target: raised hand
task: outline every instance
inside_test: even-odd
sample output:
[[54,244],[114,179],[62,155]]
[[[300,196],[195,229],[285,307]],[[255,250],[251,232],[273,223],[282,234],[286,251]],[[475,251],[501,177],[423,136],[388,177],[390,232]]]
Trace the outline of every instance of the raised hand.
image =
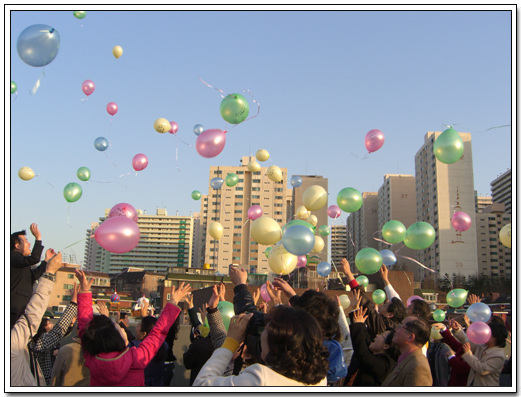
[[76,303],[77,303],[77,296],[79,291],[80,285],[76,283],[74,283],[73,288],[71,291],[71,302]]
[[469,352],[471,350],[471,346],[470,346],[469,342],[467,342],[462,345],[462,346],[464,353]]
[[220,300],[219,287],[219,285],[214,285],[213,288],[213,293],[208,303],[208,309],[213,309],[217,308],[218,304]]
[[109,311],[107,306],[105,302],[101,301],[98,301],[97,304],[99,313],[102,315],[104,315],[107,317],[109,317]]
[[226,288],[223,282],[221,282],[218,286],[219,297],[220,301],[226,301],[225,295],[226,293]]
[[50,248],[47,251],[46,249],[45,260],[47,263],[56,253],[54,249]]
[[75,269],[75,274],[80,283],[80,292],[89,292],[92,284],[93,283],[93,279],[92,278],[89,282],[84,272],[84,271]]
[[188,308],[190,309],[194,307],[193,302],[193,296],[192,294],[188,294],[183,298],[183,302],[184,301],[188,304]]
[[241,314],[233,316],[230,322],[228,331],[227,336],[232,338],[241,344],[245,338],[246,329],[249,321],[253,315],[253,313],[241,313]]
[[364,323],[365,321],[368,317],[366,314],[367,310],[367,308],[359,308],[353,312],[353,322],[356,323]]
[[199,308],[199,312],[201,315],[201,321],[203,325],[207,316],[207,308],[208,304],[204,304]]
[[190,292],[191,288],[191,286],[182,282],[176,289],[175,285],[172,289],[172,293],[170,302],[175,305],[176,305]]
[[258,288],[253,292],[252,296],[254,305],[257,306],[258,300],[259,302],[260,294],[260,288]]
[[240,268],[236,266],[230,265],[229,268],[229,275],[234,285],[246,284],[247,282],[247,272],[244,268]]
[[276,290],[280,290],[289,298],[290,298],[295,295],[297,295],[293,288],[284,280],[282,278],[276,277],[273,281],[273,286]]
[[41,232],[40,232],[36,223],[32,223],[30,226],[30,230],[33,235],[34,236],[36,240],[41,240]]
[[481,302],[481,300],[478,296],[474,294],[470,294],[467,299],[469,305],[471,305],[475,303]]
[[63,263],[62,262],[62,256],[61,252],[57,254],[55,254],[52,258],[51,257],[47,263],[46,267],[46,271],[53,274],[62,267]]
[[275,289],[273,285],[267,279],[266,284],[266,289],[274,305],[277,305],[282,304],[281,293],[283,292],[279,289]]
[[383,281],[385,285],[389,285],[388,274],[389,272],[385,264],[382,264],[382,265],[379,271]]

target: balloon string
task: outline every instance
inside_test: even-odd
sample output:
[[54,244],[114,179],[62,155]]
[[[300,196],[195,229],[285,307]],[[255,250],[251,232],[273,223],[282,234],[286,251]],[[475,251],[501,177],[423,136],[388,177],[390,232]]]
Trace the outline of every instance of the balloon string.
[[175,160],[177,171],[179,172],[181,171],[179,166],[178,163],[178,144],[176,141],[176,151]]
[[70,203],[68,203],[67,218],[67,224],[69,227],[73,227],[70,224],[70,207],[71,209]]
[[354,248],[356,249],[356,246],[353,240],[347,224],[348,220],[347,218],[346,221],[346,230],[349,236],[349,238]]
[[207,83],[199,77],[199,80],[207,86],[211,88],[213,88],[221,93],[221,97],[224,98],[226,94],[227,93],[222,90],[217,88]]
[[82,239],[71,244],[59,250],[59,252],[64,250],[79,243],[86,240],[85,239],[84,237],[83,239]]
[[444,276],[446,278],[447,278],[451,286],[451,290],[452,290],[454,289],[452,281],[450,279],[446,273]]
[[41,76],[36,82],[32,89],[30,91],[31,95],[35,95],[39,87],[40,87],[41,81],[44,77],[45,75],[44,70],[42,67],[42,72]]
[[396,255],[396,252],[395,255],[400,258],[407,259],[419,265],[425,269],[431,272],[435,273],[439,273],[439,272],[433,269],[431,269],[427,267],[418,261],[412,258],[405,256],[400,255]]
[[[243,92],[248,94],[251,98],[253,102],[257,105],[257,113],[253,116],[250,117],[246,119],[242,122],[238,124],[236,124],[229,128],[228,131],[232,130],[234,128],[240,124],[244,123],[245,122],[258,116],[260,112],[260,105],[254,98],[249,89],[247,89],[243,91]],[[271,162],[271,159],[270,160]]]
[[190,147],[194,146],[193,145],[184,141],[176,136],[178,135],[176,134],[173,136],[184,144]]
[[391,245],[393,244],[388,242],[375,237],[374,236],[381,231],[376,231],[375,233],[374,231],[372,238],[373,236],[373,239],[379,242],[383,243],[387,245]]
[[242,225],[241,229],[245,227],[244,226],[251,220],[249,219],[247,219],[245,223]]
[[18,93],[16,90],[15,95],[15,97],[13,101],[12,100],[13,105],[16,101],[18,97]]

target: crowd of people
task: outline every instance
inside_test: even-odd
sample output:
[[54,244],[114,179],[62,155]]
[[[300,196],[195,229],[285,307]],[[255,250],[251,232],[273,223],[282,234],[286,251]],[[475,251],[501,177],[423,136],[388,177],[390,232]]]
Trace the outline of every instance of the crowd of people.
[[[191,325],[190,344],[183,355],[183,364],[190,373],[190,386],[305,386],[354,387],[511,386],[511,357],[505,357],[505,346],[512,338],[502,318],[494,316],[488,321],[492,337],[485,343],[477,345],[469,341],[465,331],[470,325],[465,315],[460,322],[450,318],[443,322],[434,322],[429,304],[420,299],[413,299],[407,307],[389,282],[387,268],[383,264],[380,271],[387,297],[386,303],[376,306],[356,280],[346,259],[341,262],[345,284],[349,286],[349,307],[343,308],[340,301],[319,290],[306,290],[300,297],[286,280],[278,277],[266,284],[270,302],[260,302],[260,290],[250,294],[247,270],[230,264],[229,275],[234,287],[234,314],[227,330],[217,304],[224,300],[225,286],[221,283],[214,286],[210,299],[201,307],[194,307],[190,285],[183,283],[172,289],[171,298],[158,316],[148,315],[146,299],[141,309],[141,319],[132,334],[126,313],[111,319],[106,303],[97,302],[98,314],[94,314],[91,288],[92,280],[81,270],[74,271],[78,282],[73,288],[70,303],[55,326],[44,316],[62,260],[61,254],[49,248],[39,266],[43,248],[37,224],[29,228],[36,240],[32,252],[24,231],[11,234],[11,332],[11,386],[171,386],[177,359],[172,350],[179,331],[180,302],[186,302]],[[61,341],[76,325],[77,337],[70,343],[60,347]],[[469,304],[479,302],[479,297],[470,294]],[[433,338],[436,330],[442,338]]]

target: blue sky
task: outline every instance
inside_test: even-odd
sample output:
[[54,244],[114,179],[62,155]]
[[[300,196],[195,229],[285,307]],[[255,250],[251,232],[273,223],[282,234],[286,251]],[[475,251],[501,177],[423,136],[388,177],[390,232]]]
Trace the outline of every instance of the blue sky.
[[[208,174],[210,165],[237,165],[240,159],[264,147],[272,156],[263,166],[275,165],[288,168],[288,174],[316,174],[329,178],[329,205],[336,204],[336,194],[346,186],[363,191],[378,191],[385,173],[414,174],[414,156],[423,143],[426,132],[444,130],[449,123],[459,132],[472,132],[475,188],[480,195],[490,195],[490,182],[512,166],[512,127],[486,129],[512,124],[512,72],[511,11],[425,11],[256,11],[197,12],[193,11],[89,11],[83,20],[76,19],[71,11],[12,11],[10,15],[10,50],[5,61],[18,88],[18,93],[10,96],[10,140],[6,141],[6,184],[10,191],[10,203],[6,201],[6,214],[10,219],[10,232],[28,228],[32,222],[38,222],[46,248],[61,249],[85,238],[86,229],[116,203],[127,202],[150,214],[163,207],[171,214],[188,215],[200,211],[200,202],[191,199],[192,190],[208,193]],[[199,78],[229,94],[248,90],[261,107],[258,116],[229,130],[224,151],[213,159],[202,158],[195,149],[194,124],[202,124],[206,128],[230,129],[219,114],[220,93],[202,83]],[[32,96],[29,91],[42,75],[42,68],[27,66],[16,52],[17,37],[27,26],[41,23],[56,28],[62,40],[57,58],[45,67],[39,90]],[[365,159],[364,135],[375,127],[385,133],[385,146]],[[63,187],[70,182],[78,182],[84,191],[80,201],[68,204],[63,196]],[[178,122],[178,134],[158,134],[152,126],[159,117]],[[136,175],[130,163],[136,153],[147,154],[149,166]],[[38,177],[23,182],[16,174],[21,166],[30,166]],[[112,146],[105,152],[97,152],[93,141],[100,136],[106,137]],[[97,88],[87,100],[81,89],[83,80],[93,80]],[[76,176],[77,168],[87,166],[93,173],[89,182],[81,182]],[[64,250],[83,261],[83,242]],[[116,102],[120,110],[112,117],[104,110],[108,102]],[[111,55],[114,45],[123,47],[123,55],[117,60]],[[258,112],[249,95],[250,117]]]

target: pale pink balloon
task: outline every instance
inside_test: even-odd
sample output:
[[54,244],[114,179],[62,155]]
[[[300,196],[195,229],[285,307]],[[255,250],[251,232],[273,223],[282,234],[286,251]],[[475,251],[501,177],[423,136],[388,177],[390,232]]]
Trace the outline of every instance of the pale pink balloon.
[[327,213],[329,217],[334,219],[339,217],[341,214],[341,209],[336,205],[332,205],[328,207],[327,212]]
[[408,307],[411,303],[412,301],[416,299],[423,300],[425,300],[421,297],[416,295],[412,295],[414,296],[409,297],[406,303],[406,307]]
[[226,141],[226,131],[218,129],[209,129],[204,131],[197,137],[196,142],[196,149],[200,155],[207,158],[211,158],[216,156],[221,153],[224,148]]
[[114,206],[111,209],[109,213],[108,218],[110,218],[118,216],[123,216],[128,218],[132,220],[137,223],[138,221],[138,217],[137,212],[133,206],[127,203],[119,203]]
[[169,133],[174,134],[178,131],[178,124],[174,121],[170,121],[171,129],[170,128]]
[[376,129],[375,129],[368,131],[365,137],[365,145],[369,153],[374,152],[378,150],[383,146],[385,139],[383,134],[381,130]]
[[123,216],[117,216],[106,219],[96,230],[94,236],[98,244],[108,251],[114,253],[125,253],[130,251],[136,247],[139,242],[140,236],[140,231],[138,225],[133,220]]
[[307,264],[307,256],[305,255],[301,255],[297,257],[297,268],[302,268],[306,266]]
[[146,155],[141,153],[137,153],[134,157],[132,161],[132,165],[136,172],[137,171],[141,171],[147,167],[148,163],[148,159]]
[[491,330],[488,324],[481,322],[473,322],[468,328],[466,332],[467,338],[472,342],[476,344],[483,344],[489,341],[489,340],[492,335]]
[[471,225],[471,219],[469,215],[467,213],[463,212],[455,212],[452,217],[451,219],[451,223],[455,230],[458,231],[465,231],[469,229]]
[[267,288],[266,284],[263,284],[260,289],[260,293],[262,298],[265,302],[269,302],[271,299],[267,290]]
[[113,116],[114,115],[118,112],[118,107],[116,103],[112,102],[110,102],[109,104],[108,102],[106,109],[109,114]]
[[263,211],[261,207],[258,205],[252,205],[248,210],[248,218],[253,221],[254,220],[255,220],[263,215]]
[[84,93],[88,96],[92,94],[93,93],[95,89],[95,85],[93,81],[89,80],[85,80],[82,84],[82,89]]

